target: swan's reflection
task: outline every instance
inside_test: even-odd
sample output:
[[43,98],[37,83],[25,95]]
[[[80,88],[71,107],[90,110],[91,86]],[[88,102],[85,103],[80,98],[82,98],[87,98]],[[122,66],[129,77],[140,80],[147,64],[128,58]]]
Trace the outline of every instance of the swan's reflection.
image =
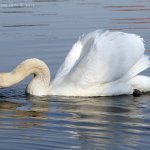
[[[9,127],[14,128],[12,127],[22,128],[26,128],[36,126],[46,125],[45,124],[44,120],[47,120],[47,116],[44,112],[48,112],[48,107],[49,109],[48,102],[48,98],[46,97],[41,98],[29,96],[25,97],[26,96],[18,97],[8,97],[1,95],[0,96],[0,119],[5,118],[5,121],[0,121],[0,127],[4,127],[5,125],[5,128]],[[11,120],[14,119],[15,119],[15,121]]]
[[143,137],[139,136],[143,133],[143,127],[149,125],[144,122],[144,113],[142,108],[147,102],[150,98],[148,95],[143,95],[143,96],[136,98],[132,96],[107,97],[92,98],[73,99],[75,98],[69,99],[65,99],[63,105],[59,108],[62,112],[74,114],[75,118],[69,118],[69,121],[73,122],[73,127],[70,128],[75,128],[75,136],[79,138],[80,141],[83,141],[81,145],[81,149],[86,149],[87,147],[90,149],[96,149],[100,147],[112,149],[116,149],[123,145],[129,147],[136,147],[138,144],[138,140]]
[[[23,97],[21,101],[13,98],[4,97],[0,96],[0,128],[25,128],[29,128],[39,126],[43,126],[41,129],[44,127],[50,131],[48,135],[54,136],[59,133],[59,142],[64,141],[70,141],[68,140],[78,141],[80,149],[98,149],[98,148],[105,149],[117,149],[122,146],[136,148],[138,144],[138,141],[142,140],[142,136],[140,136],[144,134],[144,128],[149,126],[145,121],[145,112],[148,108],[147,103],[149,102],[150,96],[148,95],[144,95],[140,97],[127,96],[109,97],[87,98],[53,97],[45,97],[41,98],[33,97]],[[3,120],[1,119],[6,118]]]

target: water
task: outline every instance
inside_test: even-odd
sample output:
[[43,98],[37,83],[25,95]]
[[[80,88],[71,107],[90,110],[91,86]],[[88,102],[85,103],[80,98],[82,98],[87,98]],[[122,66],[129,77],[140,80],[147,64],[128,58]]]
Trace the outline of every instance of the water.
[[[150,150],[150,93],[140,97],[126,96],[110,97],[88,98],[76,98],[54,97],[37,98],[26,96],[24,92],[26,85],[30,77],[18,85],[8,89],[0,90],[0,149],[5,150],[53,150],[57,149],[66,150],[74,149],[85,150]],[[100,28],[112,30],[117,30],[132,33],[136,33],[140,35],[145,39],[146,49],[146,53],[149,54],[150,48],[150,1],[148,0],[70,0],[0,0],[0,71],[8,71],[15,67],[18,63],[27,58],[37,57],[45,61],[50,67],[53,79],[59,66],[72,45],[77,39],[79,35]],[[150,75],[150,68],[144,74]]]

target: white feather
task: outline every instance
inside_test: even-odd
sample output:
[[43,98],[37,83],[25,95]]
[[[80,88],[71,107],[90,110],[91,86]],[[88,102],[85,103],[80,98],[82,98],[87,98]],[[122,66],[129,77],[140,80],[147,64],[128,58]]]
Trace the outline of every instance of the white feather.
[[134,34],[130,34],[121,32],[114,32],[99,30],[84,35],[76,42],[67,56],[64,62],[60,68],[52,84],[54,90],[54,94],[62,95],[81,96],[102,96],[126,94],[132,93],[133,89],[129,81],[138,74],[149,67],[150,67],[149,57],[144,55],[144,51],[145,51],[143,39],[141,37]]
[[[129,34],[120,32],[111,32],[107,31],[103,32],[98,30],[96,31],[88,34],[84,36],[77,42],[77,46],[70,51],[59,71],[56,77],[56,81],[58,76],[65,77],[69,80],[73,82],[76,82],[81,85],[88,85],[97,83],[101,84],[104,83],[108,83],[119,79],[129,72],[131,69],[133,73],[133,71],[132,67],[142,58],[143,58],[144,51],[144,47],[143,40],[138,36],[133,34]],[[139,73],[138,68],[137,67],[135,71]]]

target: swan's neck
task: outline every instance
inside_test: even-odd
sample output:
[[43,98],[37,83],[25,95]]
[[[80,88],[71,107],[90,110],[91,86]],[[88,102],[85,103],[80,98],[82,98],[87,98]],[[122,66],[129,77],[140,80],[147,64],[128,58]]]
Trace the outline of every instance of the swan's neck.
[[32,95],[42,96],[43,95],[48,95],[49,87],[50,77],[50,73],[49,69],[46,64],[42,61],[37,59],[28,59],[24,61],[13,70],[12,72],[8,73],[0,73],[0,88],[4,88],[9,87],[15,84],[16,84],[21,81],[25,78],[30,75],[34,75],[34,77],[30,83],[28,85],[26,89],[26,92]]

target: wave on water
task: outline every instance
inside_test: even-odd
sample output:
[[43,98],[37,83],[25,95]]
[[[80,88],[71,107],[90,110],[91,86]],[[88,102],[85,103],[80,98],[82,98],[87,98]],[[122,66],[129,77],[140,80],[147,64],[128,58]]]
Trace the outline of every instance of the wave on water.
[[17,8],[28,7],[32,7],[36,6],[32,3],[2,3],[4,4],[0,4],[0,8]]

